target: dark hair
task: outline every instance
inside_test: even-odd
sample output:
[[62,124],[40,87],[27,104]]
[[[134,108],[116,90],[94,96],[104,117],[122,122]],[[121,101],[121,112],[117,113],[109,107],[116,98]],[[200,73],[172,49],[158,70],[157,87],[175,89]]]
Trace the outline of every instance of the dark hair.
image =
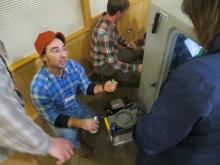
[[122,12],[129,8],[129,1],[127,0],[108,0],[107,7],[107,11],[110,15],[114,15],[118,12],[116,11],[120,11]]
[[194,25],[195,31],[200,42],[203,47],[207,49],[209,45],[212,41],[216,35],[220,34],[220,0],[184,0],[182,4],[182,9],[189,17],[192,21]]

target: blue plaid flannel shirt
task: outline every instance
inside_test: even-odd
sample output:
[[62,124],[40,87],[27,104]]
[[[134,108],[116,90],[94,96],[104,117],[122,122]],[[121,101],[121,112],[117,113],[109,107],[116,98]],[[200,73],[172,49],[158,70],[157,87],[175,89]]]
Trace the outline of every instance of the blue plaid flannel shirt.
[[79,86],[81,91],[85,94],[90,83],[91,83],[87,76],[83,67],[78,63],[72,60],[68,60],[62,77],[57,77],[53,74],[49,72],[47,68],[44,65],[34,77],[31,83],[31,95],[32,101],[40,115],[50,124],[53,125],[57,117],[61,114],[72,116],[74,113],[74,107],[77,103],[76,93]]

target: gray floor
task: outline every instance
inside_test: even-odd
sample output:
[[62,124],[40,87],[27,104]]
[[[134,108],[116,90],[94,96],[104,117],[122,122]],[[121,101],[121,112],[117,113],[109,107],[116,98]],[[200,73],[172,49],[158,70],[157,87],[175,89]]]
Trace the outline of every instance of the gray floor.
[[[100,121],[100,131],[96,134],[92,134],[85,132],[82,133],[82,138],[86,143],[92,150],[91,155],[87,158],[80,157],[80,156],[75,154],[70,161],[64,164],[67,165],[121,165],[135,165],[135,159],[137,150],[134,143],[132,142],[125,144],[117,146],[112,146],[105,126],[103,121]],[[120,88],[113,94],[103,94],[95,96],[80,96],[80,99],[84,101],[88,105],[93,108],[94,111],[99,115],[105,115],[103,106],[107,101],[125,96],[128,96],[132,100],[136,100],[137,94],[137,88],[130,89],[128,88]],[[53,159],[49,156],[45,157],[39,157],[40,163],[46,165],[55,164]],[[43,126],[46,131],[52,133],[44,122]]]

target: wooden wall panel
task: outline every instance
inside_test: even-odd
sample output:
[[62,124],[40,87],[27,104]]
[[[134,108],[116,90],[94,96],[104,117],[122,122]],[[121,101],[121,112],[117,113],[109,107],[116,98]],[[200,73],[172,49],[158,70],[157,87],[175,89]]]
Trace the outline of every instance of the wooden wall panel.
[[[131,0],[129,9],[125,14],[123,18],[119,21],[117,25],[122,36],[124,36],[127,41],[132,41],[136,40],[142,36],[147,30],[148,15],[149,5],[149,0]],[[128,28],[131,28],[131,30],[129,33]]]
[[91,59],[89,53],[90,53],[89,50],[90,46],[89,35],[90,35],[89,31],[84,33],[75,39],[71,41],[67,44],[67,49],[69,56],[69,58],[74,59],[81,63],[84,67],[86,70],[87,74],[91,74],[92,70],[93,72],[93,67],[91,61]]

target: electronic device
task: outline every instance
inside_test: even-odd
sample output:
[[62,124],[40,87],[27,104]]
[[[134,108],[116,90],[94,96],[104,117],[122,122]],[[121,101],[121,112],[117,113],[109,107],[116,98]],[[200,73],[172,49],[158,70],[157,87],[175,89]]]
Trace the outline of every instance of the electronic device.
[[126,97],[122,97],[124,98],[120,98],[114,99],[106,103],[104,103],[104,108],[107,116],[110,115],[112,115],[116,113],[120,110],[124,108],[128,103],[129,105],[130,100]]
[[[152,0],[150,6],[150,12],[148,24],[148,32],[146,38],[146,44],[144,48],[143,70],[142,70],[138,96],[138,101],[143,105],[146,112],[150,111],[153,104],[157,98],[160,92],[161,87],[163,83],[166,79],[171,69],[178,67],[189,60],[196,58],[202,54],[202,47],[198,44],[196,36],[193,29],[193,25],[189,18],[182,12],[181,8],[182,0]],[[181,50],[184,48],[184,51]]]
[[138,104],[130,104],[126,110],[126,106],[121,110],[120,110],[116,113],[112,115],[110,115],[104,118],[105,124],[107,129],[111,144],[114,146],[115,146],[127,143],[133,141],[132,135],[132,131],[135,124],[137,120],[143,113],[143,111]]
[[125,105],[122,99],[118,98],[120,99],[117,99],[110,101],[110,108],[113,110],[115,110],[123,108]]

